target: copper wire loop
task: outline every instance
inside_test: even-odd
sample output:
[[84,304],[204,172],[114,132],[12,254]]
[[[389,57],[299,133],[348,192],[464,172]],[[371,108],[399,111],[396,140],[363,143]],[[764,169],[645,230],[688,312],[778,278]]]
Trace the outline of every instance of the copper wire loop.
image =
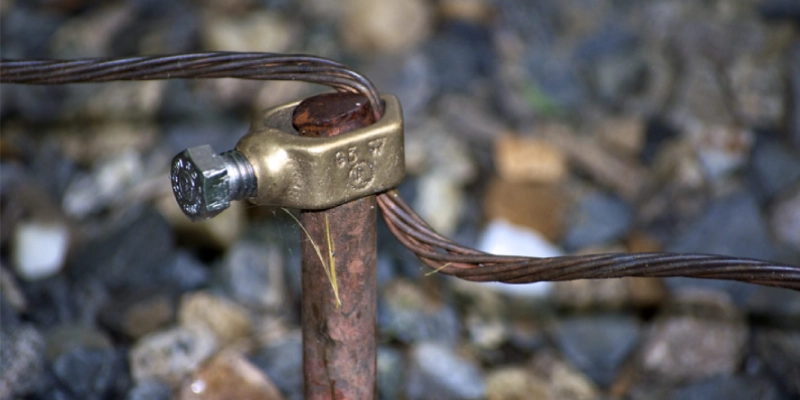
[[[414,212],[394,189],[378,196],[378,205],[391,232],[424,263],[440,273],[471,281],[495,281],[514,284],[547,281],[632,277],[684,277],[733,280],[800,290],[800,267],[752,259],[703,254],[648,253],[624,253],[536,258],[492,255],[459,244],[437,233]],[[326,85],[337,90],[360,93],[368,98],[379,120],[383,112],[377,89],[366,77],[334,61],[314,56],[259,53],[210,52],[190,54],[104,59],[18,61],[0,61],[0,83],[55,84],[133,80],[218,78],[228,77],[261,80],[294,80]]]

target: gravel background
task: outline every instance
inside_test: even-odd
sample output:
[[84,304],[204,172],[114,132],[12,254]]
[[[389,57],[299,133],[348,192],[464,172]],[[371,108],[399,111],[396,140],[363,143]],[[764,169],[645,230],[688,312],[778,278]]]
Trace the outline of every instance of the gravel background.
[[[80,58],[220,50],[312,53],[342,61],[369,76],[381,91],[398,95],[404,107],[408,173],[400,192],[436,229],[464,243],[497,252],[538,255],[584,252],[668,250],[739,255],[800,265],[800,5],[790,0],[633,1],[405,0],[328,2],[320,0],[176,0],[172,1],[6,0],[0,2],[0,55],[5,59]],[[299,336],[299,228],[279,209],[238,204],[208,223],[190,224],[173,203],[167,176],[170,157],[188,147],[209,143],[219,152],[234,147],[257,111],[324,90],[309,84],[220,80],[52,86],[2,85],[0,96],[0,399],[143,399],[302,398],[301,347]],[[800,296],[797,292],[729,282],[682,279],[629,279],[515,286],[466,284],[428,273],[381,225],[379,235],[379,396],[384,399],[655,399],[800,399]]]

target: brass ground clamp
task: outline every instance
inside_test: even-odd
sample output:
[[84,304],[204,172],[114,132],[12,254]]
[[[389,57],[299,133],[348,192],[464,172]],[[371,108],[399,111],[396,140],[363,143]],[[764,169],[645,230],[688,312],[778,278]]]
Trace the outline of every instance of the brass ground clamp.
[[230,206],[230,201],[247,199],[256,204],[305,209],[325,209],[396,187],[405,176],[403,125],[402,112],[398,98],[384,94],[385,111],[382,118],[370,126],[332,137],[318,138],[299,136],[292,125],[292,113],[300,101],[272,108],[255,118],[248,133],[240,139],[234,150],[217,155],[208,144],[188,149],[173,158],[171,170],[172,189],[183,212],[194,221],[211,218]]

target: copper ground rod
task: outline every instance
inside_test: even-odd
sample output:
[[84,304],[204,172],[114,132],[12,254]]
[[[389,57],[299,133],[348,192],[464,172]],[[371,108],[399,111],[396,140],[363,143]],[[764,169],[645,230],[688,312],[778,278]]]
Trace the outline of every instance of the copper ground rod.
[[[372,195],[322,211],[302,210],[300,221],[306,230],[302,243],[302,311],[304,390],[304,399],[374,399],[376,395],[376,220],[376,196]],[[293,124],[300,134],[306,136],[329,137],[367,126],[375,122],[374,113],[366,97],[353,93],[327,93],[304,100],[294,111]],[[331,281],[335,276],[339,305]]]

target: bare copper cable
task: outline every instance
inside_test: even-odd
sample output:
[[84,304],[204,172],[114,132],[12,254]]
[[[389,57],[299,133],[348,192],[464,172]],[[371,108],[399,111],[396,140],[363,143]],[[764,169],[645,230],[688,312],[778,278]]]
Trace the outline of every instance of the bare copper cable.
[[[628,277],[684,277],[733,280],[800,290],[800,267],[760,260],[703,254],[643,253],[625,253],[536,258],[492,255],[459,244],[437,233],[393,190],[376,197],[387,226],[400,242],[418,256],[422,262],[441,273],[472,281],[495,281],[514,284],[535,282]],[[262,53],[240,53],[217,52],[191,54],[105,59],[19,61],[0,61],[0,83],[53,84],[123,80],[139,80],[231,77],[245,79],[272,80],[295,80],[327,85],[337,90],[361,93],[368,98],[379,120],[383,111],[377,89],[367,78],[339,63],[315,56]]]

